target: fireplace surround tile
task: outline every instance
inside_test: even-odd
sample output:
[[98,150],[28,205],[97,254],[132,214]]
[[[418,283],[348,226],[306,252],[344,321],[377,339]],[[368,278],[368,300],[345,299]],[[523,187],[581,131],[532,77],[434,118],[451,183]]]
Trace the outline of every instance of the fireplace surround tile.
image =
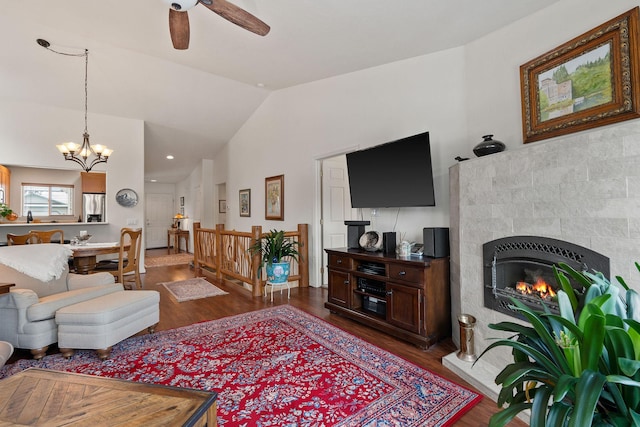
[[[507,336],[488,328],[488,324],[515,319],[484,307],[482,293],[482,244],[498,238],[527,234],[564,240],[599,252],[610,258],[611,276],[620,275],[633,287],[640,290],[640,276],[633,263],[640,260],[640,121],[635,120],[590,131],[524,145],[518,148],[455,164],[450,169],[450,223],[452,318],[454,341],[459,344],[458,315],[464,313],[476,316],[477,322],[474,332],[476,351],[479,355],[494,339]],[[511,360],[510,351],[506,349],[494,349],[486,361],[499,370]]]
[[562,232],[561,220],[557,218],[539,218],[526,217],[522,218],[513,218],[513,230],[515,235],[533,235],[556,236],[560,236]]

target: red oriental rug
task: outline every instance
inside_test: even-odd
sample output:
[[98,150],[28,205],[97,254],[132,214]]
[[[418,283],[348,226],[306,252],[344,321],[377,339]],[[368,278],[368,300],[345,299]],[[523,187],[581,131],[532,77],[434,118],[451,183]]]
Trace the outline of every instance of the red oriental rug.
[[43,368],[218,392],[218,422],[221,427],[267,426],[448,426],[481,400],[481,396],[360,339],[313,316],[290,306],[279,306],[181,328],[130,338],[115,346],[109,359],[103,362],[98,360],[93,351],[79,351],[68,361],[58,354],[47,356],[39,361],[21,360],[0,370],[0,379],[34,366]]

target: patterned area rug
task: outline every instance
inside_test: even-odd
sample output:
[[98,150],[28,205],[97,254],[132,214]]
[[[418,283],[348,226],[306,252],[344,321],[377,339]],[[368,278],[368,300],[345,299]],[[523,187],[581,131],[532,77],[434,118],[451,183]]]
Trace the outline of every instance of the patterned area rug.
[[68,361],[58,354],[46,356],[39,361],[21,360],[0,370],[0,379],[32,366],[43,368],[218,392],[218,424],[223,427],[268,426],[450,426],[464,413],[481,400],[481,396],[358,338],[315,317],[290,306],[279,306],[181,328],[130,338],[114,346],[110,359],[101,362],[92,351],[79,351]]
[[185,253],[181,253],[177,254],[163,255],[161,256],[145,257],[145,268],[154,267],[176,265],[187,264],[191,262],[194,258],[193,254]]
[[175,297],[178,302],[186,301],[221,295],[229,294],[202,278],[192,278],[187,280],[171,282],[158,283],[158,285],[162,285],[166,287],[171,294]]

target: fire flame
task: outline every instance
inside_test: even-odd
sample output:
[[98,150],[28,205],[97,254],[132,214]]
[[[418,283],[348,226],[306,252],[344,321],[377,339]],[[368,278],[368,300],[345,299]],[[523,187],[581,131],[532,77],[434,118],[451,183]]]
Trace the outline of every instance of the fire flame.
[[536,294],[542,298],[547,299],[552,298],[556,296],[556,294],[552,287],[541,278],[538,278],[535,284],[530,284],[523,281],[517,282],[516,289],[523,294],[528,295],[532,295]]

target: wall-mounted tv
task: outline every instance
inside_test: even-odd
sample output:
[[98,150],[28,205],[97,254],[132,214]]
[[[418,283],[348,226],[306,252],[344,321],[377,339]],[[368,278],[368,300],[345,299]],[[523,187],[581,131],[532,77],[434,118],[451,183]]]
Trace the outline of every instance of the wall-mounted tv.
[[358,208],[413,207],[420,206],[435,206],[435,200],[430,147],[429,132],[420,134],[387,143],[370,148],[346,154],[352,208]]

